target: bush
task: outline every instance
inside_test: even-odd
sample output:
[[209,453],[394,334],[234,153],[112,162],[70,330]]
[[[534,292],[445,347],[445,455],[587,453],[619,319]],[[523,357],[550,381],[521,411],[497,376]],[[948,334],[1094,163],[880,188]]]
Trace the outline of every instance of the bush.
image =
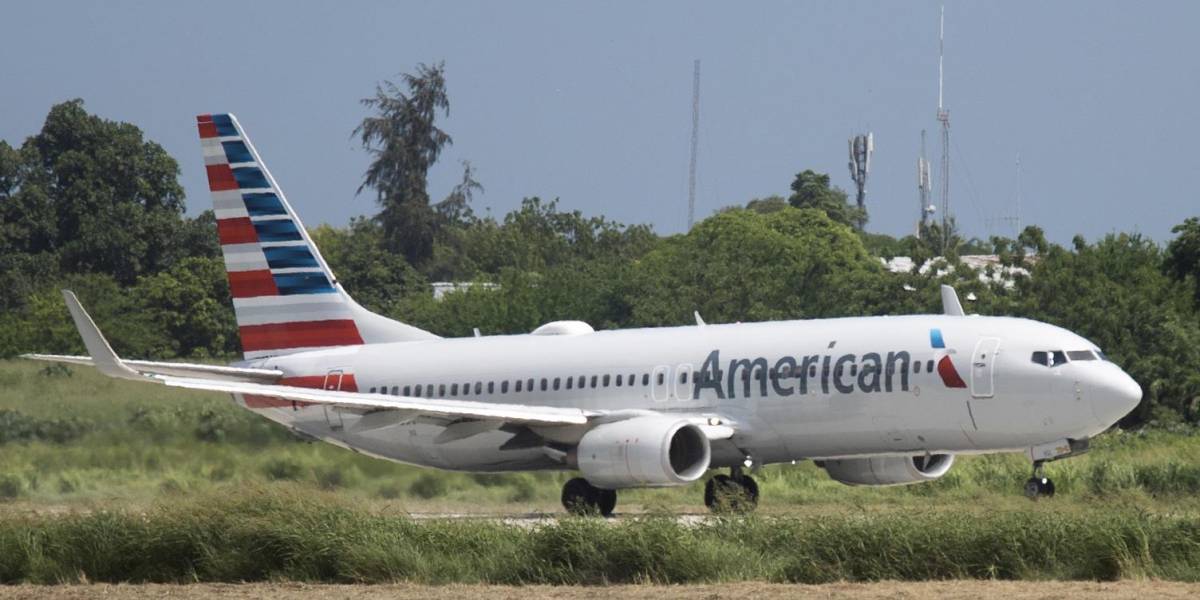
[[285,480],[292,481],[300,479],[303,475],[304,469],[302,465],[295,461],[285,458],[276,458],[269,461],[264,465],[263,470],[264,475],[269,479],[275,481]]
[[81,437],[91,430],[91,424],[72,418],[64,418],[41,419],[25,415],[18,411],[7,409],[0,409],[0,444],[22,441],[44,441],[62,444],[72,441]]
[[0,474],[0,500],[10,500],[20,497],[24,492],[24,482],[22,478],[15,474]]
[[412,482],[409,487],[409,493],[414,496],[424,499],[430,499],[443,496],[450,490],[444,476],[438,474],[425,472],[419,475],[417,479]]

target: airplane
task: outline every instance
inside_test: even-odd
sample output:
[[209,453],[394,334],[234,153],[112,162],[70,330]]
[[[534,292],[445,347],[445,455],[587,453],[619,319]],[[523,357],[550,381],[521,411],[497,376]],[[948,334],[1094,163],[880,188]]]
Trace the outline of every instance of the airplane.
[[580,321],[554,321],[525,334],[446,338],[366,310],[347,295],[233,114],[199,115],[198,127],[244,359],[229,366],[126,360],[118,357],[72,292],[63,293],[89,356],[25,355],[33,359],[90,365],[109,377],[231,394],[236,404],[307,436],[381,459],[447,470],[486,472],[565,470],[579,473],[562,487],[562,502],[567,511],[613,515],[619,489],[691,485],[713,469],[730,469],[706,480],[703,500],[710,509],[753,510],[760,496],[752,474],[764,465],[812,460],[833,479],[848,485],[888,486],[933,481],[949,471],[957,455],[1024,452],[1033,468],[1023,492],[1034,499],[1055,494],[1045,463],[1087,452],[1089,439],[1109,428],[1140,403],[1142,388],[1093,343],[1063,328],[1027,319],[965,314],[953,288],[942,286],[943,314],[708,324],[696,313],[695,325],[599,331]]

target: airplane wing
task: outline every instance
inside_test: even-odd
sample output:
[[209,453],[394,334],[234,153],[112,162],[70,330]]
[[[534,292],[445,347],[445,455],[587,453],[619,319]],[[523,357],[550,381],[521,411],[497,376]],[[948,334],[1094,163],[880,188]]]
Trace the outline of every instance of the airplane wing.
[[505,404],[445,399],[381,395],[346,391],[314,389],[265,383],[283,377],[281,372],[267,370],[122,360],[115,353],[94,322],[71,291],[64,289],[63,294],[70,313],[89,353],[89,357],[46,355],[29,355],[28,358],[92,365],[107,376],[142,382],[160,383],[168,386],[276,398],[298,402],[362,410],[392,409],[415,415],[557,425],[585,425],[592,414],[579,409],[515,404]]
[[[283,377],[284,372],[276,370],[200,364],[130,360],[121,360],[124,364],[142,375],[166,375],[182,377],[198,377],[228,381],[236,381],[266,383],[277,381]],[[94,367],[95,363],[90,356],[53,355],[45,354],[23,354],[21,358]]]

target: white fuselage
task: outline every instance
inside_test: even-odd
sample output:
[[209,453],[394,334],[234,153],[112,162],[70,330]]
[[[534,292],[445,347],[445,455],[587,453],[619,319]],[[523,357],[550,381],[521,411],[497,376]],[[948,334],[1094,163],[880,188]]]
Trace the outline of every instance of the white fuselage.
[[[1094,344],[1062,328],[1028,320],[1002,317],[921,315],[897,317],[872,317],[622,330],[564,335],[514,335],[375,344],[293,354],[253,361],[247,365],[282,370],[292,385],[453,399],[611,410],[645,410],[711,418],[734,427],[734,437],[713,444],[713,467],[737,464],[749,457],[763,464],[801,459],[906,454],[1007,452],[1061,439],[1083,439],[1101,432],[1136,406],[1141,390],[1120,368],[1104,359]],[[374,414],[238,397],[240,404],[306,434],[389,460],[456,470],[492,471],[565,468],[540,447],[500,448],[515,436],[530,434],[509,428],[495,429],[453,441],[434,442],[448,422],[426,419],[406,419],[395,411]],[[1051,365],[1034,362],[1034,352],[1074,352],[1079,359]],[[570,428],[530,430],[546,440],[570,442]]]

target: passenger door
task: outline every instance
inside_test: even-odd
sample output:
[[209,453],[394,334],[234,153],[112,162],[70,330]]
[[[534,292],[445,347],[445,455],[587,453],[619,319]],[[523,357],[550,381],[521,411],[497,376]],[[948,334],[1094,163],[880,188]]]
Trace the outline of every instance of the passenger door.
[[1000,343],[999,338],[983,338],[977,344],[971,359],[971,392],[973,398],[989,398],[994,396],[995,371],[996,357]]

